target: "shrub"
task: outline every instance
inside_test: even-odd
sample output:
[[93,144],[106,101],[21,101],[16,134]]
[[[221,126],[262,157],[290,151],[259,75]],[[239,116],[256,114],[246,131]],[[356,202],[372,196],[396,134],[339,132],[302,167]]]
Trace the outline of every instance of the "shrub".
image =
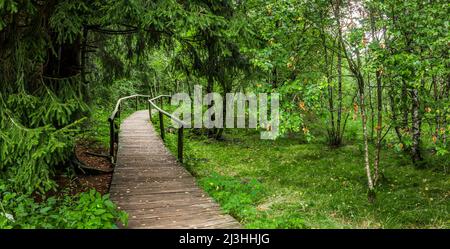
[[5,191],[5,185],[0,186],[1,195],[0,196],[0,228],[57,228],[84,229],[107,228],[116,228],[116,222],[119,222],[126,226],[128,217],[125,212],[117,210],[115,204],[111,202],[108,195],[102,195],[94,190],[78,194],[74,196],[66,195],[62,197],[51,197],[39,202],[35,201],[30,195],[22,195],[12,192]]

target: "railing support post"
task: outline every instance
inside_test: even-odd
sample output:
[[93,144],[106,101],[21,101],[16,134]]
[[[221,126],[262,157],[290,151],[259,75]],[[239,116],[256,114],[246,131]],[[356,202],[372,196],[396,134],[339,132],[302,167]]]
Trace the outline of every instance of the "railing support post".
[[152,109],[151,104],[149,99],[148,101],[148,105],[149,115],[149,119],[151,123],[152,115]]
[[180,163],[183,163],[183,137],[184,133],[183,130],[183,126],[181,126],[178,130],[178,159]]
[[110,153],[110,159],[113,164],[114,162],[114,153],[115,137],[114,124],[114,120],[109,120],[110,124],[110,150],[109,155]]
[[121,104],[119,104],[118,109],[117,116],[119,119],[119,124],[121,120]]
[[138,96],[136,96],[136,111],[138,111],[138,102],[139,104]]
[[160,110],[159,112],[159,118],[160,128],[161,138],[164,142],[165,138],[164,124],[163,119],[163,114]]

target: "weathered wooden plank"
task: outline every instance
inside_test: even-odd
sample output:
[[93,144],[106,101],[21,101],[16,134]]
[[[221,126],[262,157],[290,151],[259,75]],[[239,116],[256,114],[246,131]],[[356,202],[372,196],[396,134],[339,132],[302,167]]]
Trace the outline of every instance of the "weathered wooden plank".
[[157,203],[155,202],[170,204],[174,205],[180,202],[184,202],[180,204],[200,204],[205,203],[212,202],[210,198],[206,197],[202,197],[197,195],[192,195],[188,194],[184,197],[173,196],[173,197],[166,194],[156,194],[150,196],[148,195],[141,199],[142,195],[136,196],[135,195],[129,196],[128,195],[124,196],[117,196],[113,198],[121,205],[127,205],[131,204],[136,205],[148,203]]
[[[119,190],[132,191],[136,189],[149,190],[157,190],[161,189],[163,193],[165,189],[171,191],[176,189],[181,191],[184,189],[190,189],[189,192],[193,189],[197,189],[197,186],[190,182],[191,179],[185,178],[177,178],[165,179],[163,178],[159,179],[151,178],[141,180],[139,183],[143,184],[139,185],[135,182],[130,183],[130,181],[120,179],[116,181],[111,185],[111,189],[119,188]],[[123,186],[126,184],[125,189]]]
[[222,224],[227,223],[228,219],[224,216],[213,215],[209,217],[201,214],[197,216],[190,216],[189,219],[177,217],[157,218],[153,218],[137,219],[130,221],[130,225],[133,225],[137,227],[147,227],[158,226],[176,228],[200,228],[208,226],[210,227],[220,228]]

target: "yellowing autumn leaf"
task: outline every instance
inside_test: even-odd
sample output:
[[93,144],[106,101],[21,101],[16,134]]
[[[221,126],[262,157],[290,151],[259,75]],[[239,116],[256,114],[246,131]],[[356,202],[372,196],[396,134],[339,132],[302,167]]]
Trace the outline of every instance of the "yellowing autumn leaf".
[[301,110],[306,111],[307,111],[306,106],[305,108],[305,104],[302,100],[301,102],[299,102],[298,106]]

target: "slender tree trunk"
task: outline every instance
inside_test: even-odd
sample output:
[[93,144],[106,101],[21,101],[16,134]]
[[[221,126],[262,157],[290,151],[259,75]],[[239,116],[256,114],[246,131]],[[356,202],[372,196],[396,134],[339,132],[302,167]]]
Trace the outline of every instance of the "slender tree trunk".
[[321,34],[324,51],[325,65],[325,74],[327,82],[328,100],[328,106],[330,118],[330,128],[328,136],[330,145],[335,145],[336,139],[335,119],[334,114],[334,108],[333,89],[331,80],[330,69],[329,71],[330,66],[330,62],[329,55],[326,43],[326,39],[322,30]]
[[373,104],[373,100],[372,95],[373,97],[372,90],[372,86],[369,74],[368,74],[367,78],[369,79],[367,80],[368,86],[368,95],[370,114],[370,136],[369,140],[372,141],[373,141],[375,125],[375,114]]
[[360,109],[363,131],[364,153],[364,163],[367,177],[368,181],[369,195],[368,193],[369,201],[373,202],[375,197],[374,196],[374,184],[373,184],[371,172],[370,167],[369,155],[368,140],[367,121],[365,103],[364,82],[362,78],[362,76],[358,81],[360,100]]
[[[377,120],[376,133],[377,137],[376,144],[376,150],[374,164],[374,185],[376,185],[378,181],[379,177],[379,169],[381,149],[382,135],[382,114],[383,110],[382,96],[383,92],[382,85],[382,69],[377,67],[375,74],[376,85],[377,91],[376,90],[377,108]],[[380,42],[376,36],[376,32],[375,19],[374,15],[373,10],[370,10],[370,22],[372,39]],[[373,112],[372,115],[373,118]],[[373,124],[373,119],[372,122]]]
[[278,87],[278,78],[277,69],[275,65],[274,68],[272,70],[272,88],[275,89]]
[[[368,187],[368,199],[370,203],[374,203],[376,196],[372,176],[370,167],[368,139],[367,120],[365,101],[365,89],[364,78],[362,75],[360,70],[359,55],[358,51],[356,51],[357,63],[348,55],[347,51],[343,51],[346,58],[352,73],[355,77],[357,81],[359,94],[360,109],[362,124],[363,132],[364,154],[364,167],[366,172]],[[342,36],[340,39],[342,40]]]
[[334,119],[335,121],[334,112],[334,92],[331,81],[331,80],[328,74],[327,78],[328,92],[329,109],[331,125],[331,129],[330,140],[332,145],[336,145],[336,131],[335,124]]
[[376,129],[377,135],[376,150],[376,154],[374,164],[374,185],[376,185],[379,177],[379,166],[381,149],[382,131],[382,95],[383,93],[382,88],[382,84],[381,71],[378,69],[376,73],[377,93],[377,125]]
[[189,96],[193,97],[191,96],[193,96],[192,91],[192,87],[190,82],[191,82],[189,75],[186,79],[186,85],[188,92]]
[[[364,154],[364,167],[366,172],[368,188],[368,201],[372,204],[375,200],[376,196],[370,167],[368,138],[367,123],[366,109],[365,102],[365,89],[364,78],[360,71],[361,66],[360,59],[360,55],[358,50],[355,51],[356,61],[351,57],[347,51],[347,49],[343,46],[343,53],[348,63],[350,70],[355,77],[358,85],[359,96],[360,102],[360,109],[361,117],[363,132]],[[344,45],[342,34],[339,38]]]
[[[338,46],[337,61],[338,83],[338,108],[336,128],[337,133],[336,136],[336,145],[341,145],[342,141],[342,138],[344,131],[343,129],[341,133],[342,106],[343,99],[342,88],[342,40],[338,38]],[[337,6],[335,12],[338,28],[338,36],[342,38],[342,29],[340,19],[340,4],[341,4],[340,0],[338,1],[337,2]]]
[[405,131],[408,131],[409,129],[408,121],[409,117],[409,112],[405,110],[408,110],[408,92],[407,85],[405,80],[402,80],[402,94],[401,92],[402,100],[402,105],[403,115],[402,126]]
[[226,94],[231,92],[231,84],[230,86],[226,83],[224,83],[223,92],[223,97],[224,95],[223,102],[222,116],[223,124],[223,128],[218,129],[217,133],[216,134],[216,139],[218,140],[222,140],[223,138],[224,129],[226,128],[226,119],[227,111],[226,98]]
[[[208,63],[207,68],[208,68],[206,93],[208,94],[213,93],[214,89],[214,74],[217,73],[216,60],[216,53],[214,48],[215,46],[215,41],[213,38],[209,38],[207,42],[208,56]],[[213,137],[216,132],[215,128],[211,129],[208,129],[208,136],[209,136]],[[210,104],[208,105],[208,109],[212,108],[213,104],[213,101],[210,101]],[[214,114],[211,118],[212,121],[216,120]]]
[[412,160],[415,166],[420,167],[422,167],[423,158],[422,158],[420,145],[421,131],[421,125],[422,119],[420,111],[420,107],[419,90],[415,88],[411,90],[412,100],[412,141],[411,154]]
[[89,31],[87,27],[83,26],[82,44],[81,47],[81,74],[83,94],[84,99],[85,103],[90,101],[90,93],[89,84],[87,80],[86,70],[87,66],[87,53],[88,31]]

